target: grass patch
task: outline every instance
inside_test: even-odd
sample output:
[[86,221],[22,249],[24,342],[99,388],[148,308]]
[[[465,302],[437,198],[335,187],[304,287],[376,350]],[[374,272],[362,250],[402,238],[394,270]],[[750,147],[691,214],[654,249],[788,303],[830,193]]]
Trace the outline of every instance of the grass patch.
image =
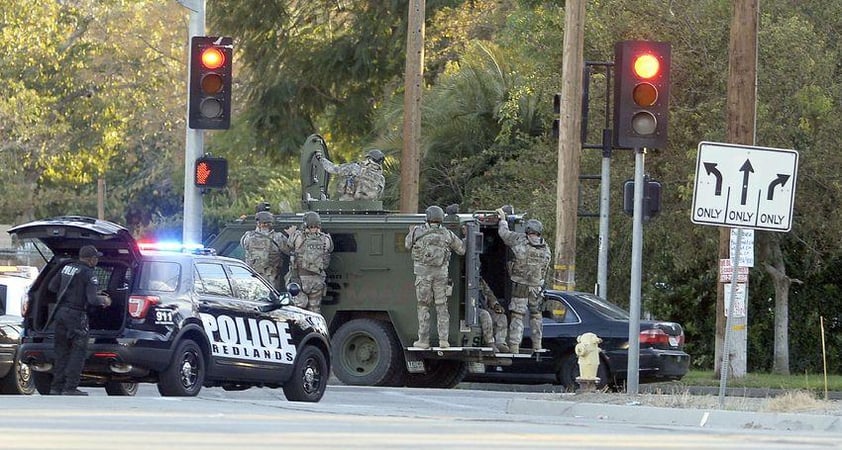
[[[744,377],[738,378],[728,377],[727,387],[764,388],[791,390],[801,390],[815,392],[824,392],[824,376],[820,374],[803,374],[781,375],[766,373],[749,373]],[[714,371],[707,371],[691,370],[680,380],[684,384],[690,386],[719,386],[720,378],[714,376]],[[842,375],[828,375],[828,391],[842,391]]]

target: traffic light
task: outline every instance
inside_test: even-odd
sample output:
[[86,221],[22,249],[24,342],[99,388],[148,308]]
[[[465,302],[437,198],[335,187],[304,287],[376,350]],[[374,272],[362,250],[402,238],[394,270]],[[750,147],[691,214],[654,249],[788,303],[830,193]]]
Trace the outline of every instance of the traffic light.
[[[647,176],[644,181],[643,210],[643,220],[647,221],[659,214],[661,206],[661,182],[650,180]],[[628,215],[633,216],[634,210],[634,196],[635,184],[634,180],[628,180],[623,184],[624,192],[624,196],[623,211]]]
[[230,129],[232,74],[232,63],[233,41],[232,37],[219,37],[193,36],[191,42],[190,77],[188,125],[191,129]]
[[217,157],[204,156],[196,159],[196,163],[194,173],[194,180],[195,186],[202,188],[222,188],[227,184],[228,170],[227,160],[223,158]]
[[614,128],[614,143],[617,148],[665,148],[667,140],[667,134],[671,52],[670,44],[665,42],[635,41],[619,41],[615,45]]

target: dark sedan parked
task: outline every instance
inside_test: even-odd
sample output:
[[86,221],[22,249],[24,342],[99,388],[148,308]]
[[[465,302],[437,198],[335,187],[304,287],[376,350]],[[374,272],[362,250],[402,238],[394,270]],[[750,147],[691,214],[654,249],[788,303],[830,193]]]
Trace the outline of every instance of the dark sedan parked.
[[[603,299],[589,293],[575,292],[547,291],[545,299],[548,306],[544,314],[543,346],[550,351],[536,360],[515,360],[511,366],[487,366],[485,375],[472,375],[471,379],[480,380],[505,379],[509,380],[546,379],[563,385],[572,390],[576,387],[575,379],[578,375],[578,362],[574,351],[578,336],[587,332],[593,332],[602,339],[599,371],[598,375],[602,385],[621,386],[627,377],[629,322],[629,315],[627,311]],[[689,370],[690,356],[684,352],[684,329],[677,323],[643,319],[640,323],[640,347],[639,378],[641,382],[648,382],[681,379]],[[527,348],[531,347],[531,340],[526,336],[522,347]]]

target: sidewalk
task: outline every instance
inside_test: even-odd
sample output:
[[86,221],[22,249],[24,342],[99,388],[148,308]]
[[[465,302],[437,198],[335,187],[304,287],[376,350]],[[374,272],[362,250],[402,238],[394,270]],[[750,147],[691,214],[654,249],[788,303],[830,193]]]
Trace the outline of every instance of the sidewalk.
[[621,405],[575,401],[575,395],[567,394],[571,400],[536,399],[532,398],[514,399],[509,402],[507,413],[521,415],[566,417],[580,419],[602,420],[647,425],[667,425],[714,429],[759,429],[807,431],[842,432],[842,415],[829,415],[757,412],[710,409],[696,409],[653,407],[635,404]]

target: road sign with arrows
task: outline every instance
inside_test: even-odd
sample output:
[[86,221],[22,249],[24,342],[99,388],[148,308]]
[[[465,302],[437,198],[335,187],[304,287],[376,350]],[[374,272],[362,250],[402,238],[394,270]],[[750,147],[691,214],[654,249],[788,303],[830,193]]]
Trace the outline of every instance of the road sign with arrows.
[[787,231],[791,230],[798,161],[798,151],[792,150],[738,145],[722,143],[701,142],[698,147],[695,184],[692,211],[692,222],[699,224],[777,231]]

